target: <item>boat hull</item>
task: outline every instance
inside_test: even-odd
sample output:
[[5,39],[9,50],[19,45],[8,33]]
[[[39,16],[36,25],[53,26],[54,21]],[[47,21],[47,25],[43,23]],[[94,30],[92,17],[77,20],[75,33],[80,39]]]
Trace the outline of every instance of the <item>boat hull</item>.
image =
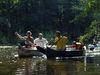
[[49,48],[45,49],[41,48],[42,47],[37,47],[37,50],[42,53],[46,55],[48,57],[46,58],[59,57],[73,57],[84,56],[85,55],[84,50],[80,50],[70,51],[56,51],[54,50]]
[[20,48],[19,47],[18,52],[19,57],[26,57],[39,56],[43,56],[44,54],[38,51],[33,49],[24,48]]

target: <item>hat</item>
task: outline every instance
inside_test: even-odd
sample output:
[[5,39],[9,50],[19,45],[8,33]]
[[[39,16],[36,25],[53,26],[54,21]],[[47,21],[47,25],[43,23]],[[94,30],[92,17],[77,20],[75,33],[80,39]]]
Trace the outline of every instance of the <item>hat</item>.
[[56,31],[57,34],[61,34],[61,32],[60,31]]
[[76,41],[73,41],[72,44],[76,44]]
[[26,36],[28,34],[32,35],[31,31],[27,31]]
[[39,33],[39,36],[43,36],[43,34],[41,33]]

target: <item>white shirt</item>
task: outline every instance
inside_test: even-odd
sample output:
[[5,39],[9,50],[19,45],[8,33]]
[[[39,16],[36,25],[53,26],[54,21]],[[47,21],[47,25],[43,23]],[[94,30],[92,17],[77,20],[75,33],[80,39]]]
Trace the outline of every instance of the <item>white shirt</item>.
[[37,38],[34,40],[34,45],[35,43],[37,47],[38,46],[45,48],[47,43],[49,42],[44,38],[41,39]]

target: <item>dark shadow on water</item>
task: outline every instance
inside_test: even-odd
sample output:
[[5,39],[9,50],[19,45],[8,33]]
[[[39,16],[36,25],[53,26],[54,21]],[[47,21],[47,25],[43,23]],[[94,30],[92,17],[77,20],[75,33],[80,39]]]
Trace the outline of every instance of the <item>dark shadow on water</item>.
[[[100,56],[96,56],[93,60],[93,62],[89,62],[89,60],[88,60],[86,65],[84,64],[84,60],[82,59],[64,59],[66,58],[62,59],[62,58],[57,60],[53,59],[50,59],[46,60],[40,57],[24,58],[15,58],[14,55],[15,53],[16,55],[17,51],[13,49],[5,49],[7,50],[2,49],[2,51],[0,48],[0,75],[100,75]],[[86,68],[86,71],[84,71],[84,68]],[[90,60],[92,60],[91,58]]]

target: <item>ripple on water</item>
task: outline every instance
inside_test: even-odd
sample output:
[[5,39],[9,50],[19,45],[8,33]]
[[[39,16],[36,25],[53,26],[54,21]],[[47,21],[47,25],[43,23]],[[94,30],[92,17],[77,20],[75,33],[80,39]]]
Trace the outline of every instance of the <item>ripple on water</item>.
[[10,73],[9,75],[13,74],[14,75],[70,75],[68,74],[73,75],[91,75],[93,72],[93,74],[95,73],[96,75],[100,75],[100,57],[97,56],[94,60],[94,62],[92,63],[87,63],[85,67],[86,67],[86,71],[84,73],[84,62],[80,61],[82,62],[78,61],[68,60],[61,61],[63,60],[58,61],[60,60],[55,61],[57,60],[48,60],[46,59],[45,61],[43,57],[37,57],[29,58],[25,58],[19,59],[21,58],[15,58],[14,55],[17,54],[16,50],[14,49],[9,49],[3,50],[3,49],[1,50],[0,48],[0,75],[8,75],[8,73]]

